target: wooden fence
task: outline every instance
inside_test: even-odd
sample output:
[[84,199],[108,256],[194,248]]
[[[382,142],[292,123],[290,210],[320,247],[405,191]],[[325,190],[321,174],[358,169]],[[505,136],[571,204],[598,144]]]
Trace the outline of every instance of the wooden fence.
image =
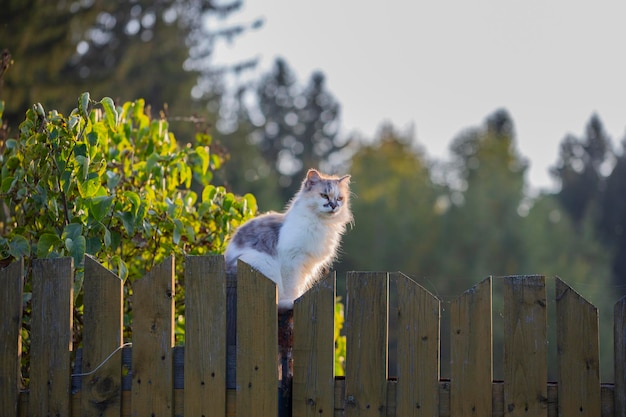
[[[227,280],[222,257],[187,257],[185,268],[185,347],[174,347],[174,260],[169,259],[133,285],[132,347],[123,347],[123,289],[121,280],[89,257],[85,261],[82,349],[72,353],[73,259],[34,260],[32,275],[32,312],[30,320],[30,381],[27,389],[19,389],[24,265],[19,261],[0,271],[0,416],[274,416],[279,415],[312,416],[626,416],[626,297],[614,305],[615,352],[615,384],[601,384],[599,379],[598,310],[558,278],[556,286],[558,381],[547,382],[547,305],[545,279],[541,276],[513,276],[504,278],[504,382],[492,381],[492,280],[488,277],[450,304],[450,380],[440,380],[440,301],[419,285],[399,273],[352,272],[347,275],[346,324],[347,350],[345,379],[333,376],[335,281],[327,277],[296,302],[293,313],[293,389],[280,391],[291,398],[279,398],[279,369],[277,365],[278,319],[275,284],[242,263],[236,280]],[[388,350],[389,314],[393,314],[397,339],[397,377],[388,376]],[[389,286],[397,292],[397,306],[389,307]],[[236,323],[236,330],[229,332],[229,323]],[[279,411],[279,403],[292,406]]]

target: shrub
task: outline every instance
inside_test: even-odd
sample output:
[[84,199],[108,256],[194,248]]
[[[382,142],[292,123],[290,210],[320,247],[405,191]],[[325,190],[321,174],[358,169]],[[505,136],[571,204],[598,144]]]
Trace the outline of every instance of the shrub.
[[[6,263],[23,256],[28,267],[32,258],[74,257],[76,312],[80,318],[84,254],[90,254],[129,283],[141,277],[154,265],[174,254],[177,266],[182,269],[184,254],[217,254],[223,252],[226,238],[234,227],[256,214],[256,199],[251,195],[237,196],[211,184],[214,171],[220,168],[224,156],[211,152],[211,136],[198,133],[191,144],[181,145],[169,130],[167,119],[151,119],[145,112],[143,99],[116,107],[109,97],[96,102],[85,92],[79,98],[77,107],[66,117],[54,110],[46,113],[39,103],[27,112],[17,138],[7,139],[1,145],[0,196],[4,205],[3,232],[0,238],[0,258]],[[28,302],[29,284],[27,280],[25,294]],[[125,292],[131,292],[131,285],[125,285]],[[181,327],[177,329],[178,337],[185,330]],[[182,311],[183,303],[177,303],[177,308]],[[176,296],[181,300],[182,290]]]
[[20,126],[19,138],[6,140],[0,160],[2,164],[0,192],[10,215],[5,220],[5,232],[0,241],[1,258],[11,257],[40,258],[72,256],[79,271],[85,254],[91,254],[117,272],[122,279],[140,277],[153,265],[170,255],[221,253],[224,249],[225,239],[233,227],[256,213],[256,201],[252,195],[238,197],[210,184],[213,172],[222,162],[221,155],[210,152],[211,137],[205,134],[196,134],[195,143],[181,146],[169,130],[167,121],[150,119],[145,113],[143,100],[125,103],[122,107],[115,107],[110,97],[94,103],[85,92],[79,99],[79,106],[66,118],[54,110],[47,115],[39,103],[26,113],[26,119]]

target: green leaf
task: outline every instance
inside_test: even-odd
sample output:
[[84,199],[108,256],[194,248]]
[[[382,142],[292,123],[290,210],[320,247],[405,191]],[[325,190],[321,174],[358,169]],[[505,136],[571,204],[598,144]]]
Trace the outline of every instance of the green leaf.
[[130,201],[132,208],[132,213],[134,217],[136,217],[141,201],[139,195],[136,193],[131,191],[127,191],[122,194]]
[[175,219],[174,222],[175,228],[174,226],[173,240],[174,244],[178,245],[181,239],[181,236],[184,229],[183,223],[178,219]]
[[92,131],[93,132],[88,133],[87,135],[87,139],[90,146],[94,146],[97,145],[98,141],[98,135],[97,133]]
[[201,173],[204,174],[208,170],[210,161],[210,156],[207,147],[202,146],[198,146],[197,148],[196,146],[196,152],[199,157],[200,157],[201,163]]
[[34,105],[34,109],[40,118],[45,118],[45,112],[43,106],[40,104],[42,103],[37,103]]
[[0,187],[0,188],[3,193],[7,193],[10,190],[14,180],[14,177],[10,176],[12,177],[7,177],[3,179],[1,184]]
[[104,97],[100,102],[104,108],[105,114],[105,119],[107,126],[115,132],[118,118],[118,113],[115,107],[113,100],[109,97]]
[[204,188],[202,194],[202,200],[203,202],[207,202],[212,200],[216,193],[216,187],[210,184],[205,187]]
[[118,268],[118,275],[122,281],[125,281],[128,277],[129,272],[128,269],[127,264],[120,258],[119,257]]
[[114,198],[111,196],[98,196],[92,198],[88,201],[89,209],[90,214],[95,220],[100,221],[106,216],[109,210],[112,205]]
[[68,118],[68,126],[72,132],[73,131],[79,123],[80,119],[80,118],[74,115],[73,115]]
[[82,198],[87,198],[92,197],[98,194],[101,187],[99,183],[99,178],[91,178],[86,181],[79,184],[79,192]]
[[107,186],[109,190],[113,190],[117,185],[121,179],[121,175],[112,171],[108,170],[110,171],[106,171],[107,182]]
[[96,254],[102,247],[102,242],[99,237],[95,236],[93,236],[86,239],[86,252],[90,254]]
[[90,158],[85,156],[79,155],[80,156],[76,156],[76,161],[81,168],[81,174],[80,179],[83,181],[87,180],[87,176],[89,172]]
[[161,159],[161,157],[156,153],[151,153],[146,160],[146,172],[151,173],[153,168]]
[[196,133],[195,139],[198,144],[205,145],[207,146],[211,144],[212,141],[212,137],[208,134],[204,133]]
[[86,157],[87,155],[87,148],[86,144],[82,143],[79,143],[75,145],[74,150],[74,156],[75,154],[77,161],[78,159],[78,157]]
[[216,170],[220,169],[222,161],[221,157],[217,154],[212,154],[211,157],[212,168]]
[[134,231],[135,217],[132,213],[128,212],[118,213],[118,218],[121,220],[124,227],[125,228],[128,235],[132,236],[134,235]]
[[49,255],[53,248],[61,244],[61,240],[57,234],[51,233],[45,233],[41,235],[37,244],[37,258],[45,258]]
[[63,238],[68,239],[75,240],[77,237],[82,235],[83,227],[81,224],[77,223],[69,223],[65,228],[63,234]]
[[75,265],[80,265],[86,252],[86,240],[84,236],[80,235],[73,239],[66,239],[66,248],[68,249],[69,253],[74,259]]
[[[251,212],[251,214],[255,214],[257,212],[258,208],[256,199],[253,194],[248,193],[243,196],[243,197],[246,203],[247,209],[247,210]],[[248,214],[246,213],[244,212],[244,214]]]
[[72,184],[71,178],[72,172],[69,170],[65,170],[67,171],[64,171],[60,178],[61,186],[62,190],[66,195],[69,194],[70,188]]
[[234,196],[232,193],[228,193],[224,198],[222,205],[223,210],[225,211],[229,211],[231,207],[235,200]]
[[28,240],[23,236],[18,234],[11,239],[9,243],[9,254],[18,259],[23,256],[25,257],[29,256],[31,251],[30,248],[30,244]]
[[104,237],[104,243],[106,248],[109,248],[111,245],[111,233],[108,228],[105,228]]
[[81,95],[78,102],[80,115],[81,114],[84,118],[88,118],[89,110],[90,96],[89,92],[85,92],[81,94]]
[[17,146],[17,141],[14,139],[8,139],[7,141],[6,139],[5,145],[6,149],[7,149],[11,150],[16,148]]

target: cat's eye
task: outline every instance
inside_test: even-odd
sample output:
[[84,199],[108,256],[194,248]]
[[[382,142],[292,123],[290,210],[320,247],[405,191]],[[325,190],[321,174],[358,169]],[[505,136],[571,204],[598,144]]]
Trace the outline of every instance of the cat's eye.
[[343,201],[344,198],[342,196],[338,196],[340,197],[337,197],[337,201]]
[[320,193],[320,196],[325,199],[329,199],[329,198],[328,194],[322,193]]

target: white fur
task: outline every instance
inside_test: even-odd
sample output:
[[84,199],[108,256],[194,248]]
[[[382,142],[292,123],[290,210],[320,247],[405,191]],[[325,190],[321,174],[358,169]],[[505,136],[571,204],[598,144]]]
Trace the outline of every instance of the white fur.
[[241,247],[233,242],[227,247],[226,256],[227,262],[237,259],[244,261],[272,280],[277,284],[279,297],[278,303],[280,308],[292,308],[294,300],[303,294],[319,277],[324,268],[329,267],[336,255],[341,237],[345,230],[346,224],[352,221],[348,203],[348,195],[344,195],[339,207],[331,208],[327,200],[321,197],[319,192],[313,191],[304,192],[301,188],[284,215],[284,221],[280,230],[275,257],[251,248]]

